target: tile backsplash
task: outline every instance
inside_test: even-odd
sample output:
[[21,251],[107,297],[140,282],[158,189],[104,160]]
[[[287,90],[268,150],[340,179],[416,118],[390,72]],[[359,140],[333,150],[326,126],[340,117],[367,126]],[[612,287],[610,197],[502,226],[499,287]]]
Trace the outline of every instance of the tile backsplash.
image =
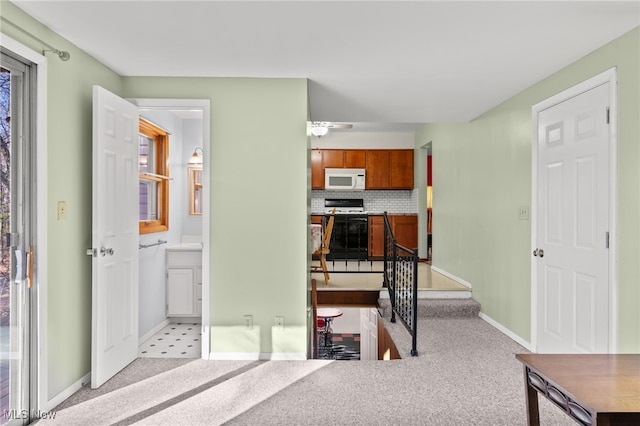
[[364,201],[364,207],[366,211],[376,213],[386,212],[392,214],[417,214],[417,190],[382,190],[378,191],[374,190],[369,190],[361,192],[342,192],[318,190],[313,190],[311,201],[311,212],[322,212],[325,210],[324,203],[325,198],[333,198],[337,199],[348,198],[362,198]]

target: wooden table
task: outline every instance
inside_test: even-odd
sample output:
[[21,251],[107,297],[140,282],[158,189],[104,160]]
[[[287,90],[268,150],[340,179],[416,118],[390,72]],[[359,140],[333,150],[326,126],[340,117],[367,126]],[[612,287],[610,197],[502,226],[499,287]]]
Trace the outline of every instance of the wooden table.
[[640,354],[618,355],[595,354],[591,355],[573,354],[516,354],[516,358],[524,364],[524,372],[528,421],[528,425],[539,425],[538,393],[544,396],[580,424],[585,425],[640,425]]

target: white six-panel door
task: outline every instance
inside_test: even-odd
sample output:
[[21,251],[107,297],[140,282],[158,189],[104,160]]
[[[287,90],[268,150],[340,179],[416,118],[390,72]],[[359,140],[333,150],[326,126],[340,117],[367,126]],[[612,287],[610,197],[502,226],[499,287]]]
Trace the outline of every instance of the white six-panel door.
[[131,362],[136,359],[138,351],[138,148],[139,119],[137,107],[100,87],[94,85],[93,96],[93,160],[92,245],[93,249],[92,266],[92,352],[91,387],[97,388]]
[[609,112],[611,83],[605,83],[539,112],[537,132],[538,165],[537,170],[537,219],[532,268],[536,268],[537,284],[537,351],[541,353],[607,353],[609,345],[609,267],[610,145]]

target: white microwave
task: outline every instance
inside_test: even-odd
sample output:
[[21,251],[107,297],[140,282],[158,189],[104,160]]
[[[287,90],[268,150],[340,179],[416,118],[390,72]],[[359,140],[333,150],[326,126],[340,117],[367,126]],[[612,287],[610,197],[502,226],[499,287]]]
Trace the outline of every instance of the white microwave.
[[325,168],[325,190],[334,191],[365,191],[365,169],[337,168]]

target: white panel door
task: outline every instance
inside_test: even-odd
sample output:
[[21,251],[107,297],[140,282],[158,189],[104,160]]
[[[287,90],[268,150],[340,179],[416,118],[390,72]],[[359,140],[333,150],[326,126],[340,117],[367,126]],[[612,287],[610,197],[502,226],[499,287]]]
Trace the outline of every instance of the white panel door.
[[604,353],[608,352],[609,326],[609,268],[608,245],[609,219],[609,178],[610,166],[609,151],[610,137],[608,119],[610,83],[606,83],[542,111],[538,114],[537,231],[534,254],[538,277],[537,290],[537,351],[543,353]]
[[377,309],[373,308],[360,308],[360,360],[377,360],[378,358],[377,321]]
[[131,362],[136,359],[138,351],[138,140],[139,119],[137,107],[100,87],[94,85],[93,94],[93,158],[92,245],[93,249],[92,266],[92,352],[91,387],[97,388]]

